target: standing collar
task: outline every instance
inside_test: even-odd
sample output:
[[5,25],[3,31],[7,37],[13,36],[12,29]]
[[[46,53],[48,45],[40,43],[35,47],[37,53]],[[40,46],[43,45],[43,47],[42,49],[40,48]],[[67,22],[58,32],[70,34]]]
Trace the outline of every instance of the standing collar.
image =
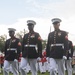
[[56,31],[60,31],[60,29],[56,29],[58,30],[54,30]]
[[16,38],[15,36],[13,38],[9,38],[12,39],[12,40]]
[[35,32],[33,31],[29,31],[30,34],[31,32],[31,34]]

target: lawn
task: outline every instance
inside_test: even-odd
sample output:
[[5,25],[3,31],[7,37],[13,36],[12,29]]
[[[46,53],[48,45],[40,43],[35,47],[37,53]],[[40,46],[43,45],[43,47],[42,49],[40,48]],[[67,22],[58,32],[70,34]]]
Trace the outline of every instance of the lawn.
[[[38,73],[38,75],[51,75],[47,72],[44,74]],[[0,73],[0,75],[3,75],[3,73]],[[31,75],[31,73],[30,73],[26,75]],[[9,75],[14,75],[10,73]],[[66,73],[65,75],[67,75]]]
[[[44,74],[38,73],[38,75],[49,75],[49,73],[47,72]],[[31,73],[30,73],[26,75],[31,75]],[[14,75],[10,73],[9,75]],[[3,75],[1,72],[0,75]]]
[[[39,72],[38,71],[38,75],[49,75],[51,74],[47,72],[43,74],[42,74]],[[0,73],[0,75],[3,75],[3,73]],[[10,73],[9,73],[9,75],[14,75]],[[26,74],[29,75],[31,75],[31,73]],[[65,72],[66,74],[64,75],[67,75],[66,70]],[[75,75],[74,73],[73,75]],[[20,75],[20,74],[19,73],[19,75]]]

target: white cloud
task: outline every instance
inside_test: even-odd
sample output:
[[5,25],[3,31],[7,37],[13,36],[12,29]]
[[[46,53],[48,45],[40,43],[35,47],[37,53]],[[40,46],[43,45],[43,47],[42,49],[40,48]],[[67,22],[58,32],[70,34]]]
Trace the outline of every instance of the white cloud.
[[5,25],[1,24],[0,27],[0,35],[6,34],[7,32],[7,26],[9,25]]
[[[8,33],[7,28],[9,27],[13,27],[17,29],[17,33],[19,31],[25,30],[23,29],[28,30],[27,27],[26,21],[29,19],[32,19],[36,21],[37,23],[37,24],[34,29],[35,29],[35,31],[39,32],[41,36],[43,39],[47,39],[48,34],[50,30],[50,26],[52,27],[51,29],[53,32],[53,29],[51,21],[52,18],[57,17],[61,18],[62,20],[60,28],[63,30],[65,30],[69,32],[71,34],[69,34],[70,36],[69,37],[73,42],[75,45],[74,39],[75,41],[74,37],[75,39],[75,35],[74,31],[75,29],[74,27],[75,23],[74,19],[75,21],[75,0],[64,0],[61,2],[62,1],[58,2],[54,1],[56,2],[49,2],[52,0],[48,0],[47,3],[43,2],[43,0],[42,1],[41,3],[40,0],[39,1],[37,0],[26,0],[27,7],[26,8],[31,11],[30,13],[30,15],[32,11],[34,16],[34,17],[22,18],[18,19],[17,22],[14,23],[10,25],[0,25],[1,26],[0,29],[0,35],[3,34]],[[36,19],[35,17],[34,19],[35,15],[37,12]]]
[[[47,1],[48,3],[46,3],[42,1],[42,3],[40,3],[38,0],[28,0],[32,8],[33,7],[34,9],[33,11],[36,10],[37,12],[41,14],[42,12],[43,16],[48,17],[49,16],[49,17],[54,17],[54,16],[56,17],[59,16],[59,17],[69,18],[71,16],[75,15],[75,0],[64,0],[59,2],[57,1],[57,2],[56,1],[55,2],[50,2],[49,0]],[[49,2],[48,1],[49,1]],[[30,10],[31,10],[31,9]]]

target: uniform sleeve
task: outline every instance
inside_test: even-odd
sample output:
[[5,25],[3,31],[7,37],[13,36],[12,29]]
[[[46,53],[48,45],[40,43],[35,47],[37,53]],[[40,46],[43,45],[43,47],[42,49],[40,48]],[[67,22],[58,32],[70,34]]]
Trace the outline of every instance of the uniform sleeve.
[[63,40],[64,44],[64,49],[63,56],[67,56],[68,54],[69,45],[68,44],[68,37],[66,32],[62,33],[64,34],[64,42]]
[[46,57],[49,57],[50,55],[50,33],[48,36],[48,39],[46,47]]
[[19,58],[22,46],[20,40],[18,38],[17,50],[17,60]]
[[25,34],[22,41],[22,54],[24,50],[24,45],[25,39],[24,41]]
[[74,50],[72,40],[71,42],[71,58],[73,55]]
[[37,40],[38,52],[38,57],[42,57],[42,40],[39,34],[37,34]]
[[7,42],[6,40],[4,50],[5,55],[6,57],[7,47]]

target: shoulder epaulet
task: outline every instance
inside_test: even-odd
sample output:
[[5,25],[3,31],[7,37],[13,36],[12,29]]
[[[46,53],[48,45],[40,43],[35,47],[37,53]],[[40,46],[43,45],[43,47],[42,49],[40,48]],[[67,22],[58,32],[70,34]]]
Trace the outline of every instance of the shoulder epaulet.
[[62,30],[59,31],[66,33],[66,31]]

